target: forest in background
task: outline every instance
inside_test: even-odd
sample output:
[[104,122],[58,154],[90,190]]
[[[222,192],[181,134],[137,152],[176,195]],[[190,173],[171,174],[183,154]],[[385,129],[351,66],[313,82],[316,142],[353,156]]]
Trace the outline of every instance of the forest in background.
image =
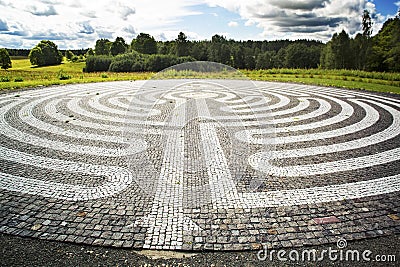
[[[170,66],[180,63],[197,60],[219,62],[240,69],[300,68],[347,69],[389,72],[400,72],[400,13],[394,18],[388,19],[378,33],[372,37],[372,22],[368,11],[363,11],[361,27],[362,31],[352,38],[344,31],[334,34],[331,40],[325,44],[319,41],[310,40],[244,41],[237,41],[228,39],[221,35],[214,35],[211,40],[197,41],[190,41],[182,31],[174,41],[157,41],[149,34],[141,33],[128,44],[123,38],[118,37],[113,41],[106,39],[98,39],[94,48],[76,50],[60,51],[70,60],[86,60],[85,72],[100,71],[126,72],[135,71],[158,71]],[[28,56],[31,50],[17,49],[8,49],[10,56]]]

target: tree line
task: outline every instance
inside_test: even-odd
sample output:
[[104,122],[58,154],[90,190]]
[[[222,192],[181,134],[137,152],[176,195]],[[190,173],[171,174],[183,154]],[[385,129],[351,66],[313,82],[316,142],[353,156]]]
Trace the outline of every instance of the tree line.
[[[180,32],[175,40],[162,42],[156,40],[149,34],[141,33],[128,44],[120,36],[113,42],[107,39],[97,39],[93,53],[95,57],[89,61],[96,61],[97,56],[102,55],[101,60],[104,60],[104,56],[109,56],[109,69],[115,71],[124,71],[151,70],[156,71],[175,62],[195,60],[217,62],[241,69],[298,68],[350,69],[373,71],[400,71],[400,13],[394,18],[388,19],[377,34],[372,37],[372,29],[373,23],[369,13],[366,9],[361,16],[361,25],[362,31],[353,38],[344,30],[333,35],[330,41],[325,44],[319,41],[309,40],[301,40],[291,41],[287,40],[267,41],[236,41],[217,34],[209,40],[199,41],[190,41],[184,33]],[[186,59],[177,60],[182,57]]]
[[[287,40],[271,41],[236,41],[231,39],[227,39],[221,35],[214,35],[211,40],[199,41],[189,41],[186,35],[182,31],[174,41],[156,41],[153,36],[145,33],[141,33],[128,44],[120,36],[113,42],[107,39],[101,39],[97,40],[94,50],[94,58],[88,59],[91,64],[85,69],[88,71],[100,71],[92,66],[97,59],[103,63],[106,57],[110,62],[118,61],[118,63],[108,66],[113,66],[112,71],[122,71],[151,70],[156,71],[169,66],[176,62],[184,62],[197,60],[202,61],[211,61],[225,64],[240,69],[250,69],[281,68],[285,67],[292,68],[314,68],[318,67],[320,56],[323,46],[322,42],[310,40],[303,40],[291,41]],[[123,68],[115,67],[117,65]]]
[[321,53],[320,66],[327,69],[354,69],[372,71],[387,71],[396,72],[400,71],[400,10],[396,17],[388,19],[384,24],[379,32],[375,36],[371,37],[372,33],[372,22],[368,11],[364,11],[362,18],[362,24],[363,32],[356,35],[355,38],[350,38],[348,34],[344,31],[334,34],[332,38],[324,47]]
[[[118,37],[113,41],[106,39],[97,40],[94,48],[60,52],[55,44],[49,41],[42,41],[29,52],[29,56],[33,65],[46,65],[59,64],[63,54],[71,61],[86,60],[85,71],[114,71],[118,72],[137,71],[157,71],[175,64],[191,61],[212,61],[228,65],[238,69],[300,68],[351,69],[374,71],[400,71],[400,13],[394,18],[388,19],[378,33],[372,37],[372,20],[368,11],[364,11],[362,15],[362,32],[351,39],[346,31],[335,33],[329,42],[325,44],[319,41],[310,40],[244,41],[236,41],[217,34],[212,36],[211,40],[195,41],[190,41],[184,33],[180,32],[176,39],[172,41],[156,41],[153,36],[142,32],[128,44],[122,37]],[[9,50],[11,55],[27,54],[25,50]]]
[[[7,49],[9,48],[5,49],[8,51],[9,56],[16,57],[28,57],[31,49]],[[60,52],[65,56],[68,51],[73,53],[74,55],[79,56],[85,56],[88,50],[89,49],[67,49],[69,50],[63,49],[59,49]]]

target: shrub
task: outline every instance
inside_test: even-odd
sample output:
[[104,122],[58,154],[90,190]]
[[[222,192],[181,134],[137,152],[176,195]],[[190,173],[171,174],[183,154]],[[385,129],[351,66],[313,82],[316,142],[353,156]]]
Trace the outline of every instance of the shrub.
[[0,82],[9,82],[10,80],[10,78],[8,77],[0,77]]
[[32,49],[29,54],[29,58],[32,65],[43,66],[60,64],[62,60],[62,56],[61,52],[58,51],[58,47],[52,42],[47,40],[42,40],[40,43],[33,48]]
[[122,72],[139,71],[143,71],[144,69],[144,60],[147,55],[140,54],[136,52],[131,52],[133,53],[129,53],[116,56],[113,60],[109,68],[109,71],[116,72]]
[[79,57],[75,55],[74,55],[69,59],[73,62],[78,62],[79,61]]
[[146,62],[145,69],[149,71],[153,71],[157,72],[174,65],[189,61],[194,61],[189,59],[191,57],[179,57],[172,55],[161,55],[157,54],[159,55],[151,55],[147,57]]
[[12,63],[8,52],[5,48],[1,48],[0,51],[0,66],[1,68],[6,70],[12,67]]
[[194,58],[190,57],[178,57],[174,55],[160,55],[162,54],[153,55],[141,54],[135,51],[134,52],[118,55],[114,57],[108,56],[89,56],[86,60],[86,67],[84,68],[84,72],[106,71],[117,72],[124,72],[147,71],[153,71],[157,72],[174,65],[186,62],[194,61]]
[[67,80],[71,78],[71,76],[66,73],[65,74],[63,70],[60,70],[57,75],[57,78],[60,80]]
[[134,62],[130,60],[126,59],[119,59],[121,60],[116,60],[112,62],[109,68],[109,71],[114,72],[130,72],[132,68],[132,66]]
[[21,77],[16,77],[14,80],[14,82],[22,82],[25,80]]
[[191,57],[178,57],[174,55],[163,55],[159,54],[155,55],[150,55],[142,54],[135,52],[131,52],[133,53],[124,54],[116,56],[112,61],[110,66],[109,71],[116,72],[144,71],[152,71],[157,72],[174,65],[195,60]]
[[108,71],[109,68],[112,61],[112,57],[108,56],[100,55],[102,56],[90,56],[86,58],[86,66],[84,69],[85,72],[107,71]]
[[69,50],[68,49],[65,53],[65,57],[69,60],[70,60],[75,56],[74,53]]

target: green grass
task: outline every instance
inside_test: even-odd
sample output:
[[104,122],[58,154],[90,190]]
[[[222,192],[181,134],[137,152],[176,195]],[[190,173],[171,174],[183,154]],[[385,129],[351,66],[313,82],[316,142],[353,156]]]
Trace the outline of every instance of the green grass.
[[[270,69],[268,70],[240,70],[244,74],[230,72],[212,73],[203,73],[199,74],[191,71],[185,71],[179,72],[173,71],[169,71],[154,77],[161,78],[242,78],[246,76],[253,80],[288,82],[300,83],[314,85],[339,87],[353,89],[360,89],[383,92],[390,92],[400,94],[400,73],[392,73],[370,72],[352,70],[292,69]],[[107,72],[84,73],[82,70],[85,65],[84,62],[73,63],[64,61],[61,65],[42,67],[33,67],[27,58],[12,58],[12,68],[6,71],[0,69],[0,90],[8,90],[16,88],[32,87],[76,83],[82,83],[123,80],[141,80],[150,78],[155,74],[150,72],[121,73]]]
[[351,70],[330,70],[312,69],[308,70],[302,69],[271,69],[269,70],[243,71],[250,79],[254,80],[271,81],[300,83],[314,85],[338,87],[352,89],[359,89],[382,92],[388,92],[400,94],[400,73],[393,73],[371,72]]
[[34,87],[54,85],[77,83],[84,83],[108,81],[129,80],[141,80],[150,78],[153,74],[148,72],[128,73],[97,72],[91,73],[84,73],[82,70],[85,65],[84,61],[75,63],[64,61],[61,65],[40,67],[31,66],[28,58],[12,58],[12,68],[8,70],[0,70],[0,90],[9,90],[19,88]]

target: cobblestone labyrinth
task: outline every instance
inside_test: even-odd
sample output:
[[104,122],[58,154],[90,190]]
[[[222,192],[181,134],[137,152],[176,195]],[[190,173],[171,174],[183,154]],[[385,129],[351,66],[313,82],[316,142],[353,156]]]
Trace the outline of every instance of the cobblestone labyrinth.
[[199,250],[229,250],[258,249],[263,242],[274,247],[285,247],[336,242],[340,236],[349,240],[391,234],[399,232],[400,150],[400,100],[398,96],[313,86],[249,81],[244,79],[181,79],[169,80],[157,75],[154,80],[71,85],[7,93],[0,96],[0,232],[60,241],[134,248]]

